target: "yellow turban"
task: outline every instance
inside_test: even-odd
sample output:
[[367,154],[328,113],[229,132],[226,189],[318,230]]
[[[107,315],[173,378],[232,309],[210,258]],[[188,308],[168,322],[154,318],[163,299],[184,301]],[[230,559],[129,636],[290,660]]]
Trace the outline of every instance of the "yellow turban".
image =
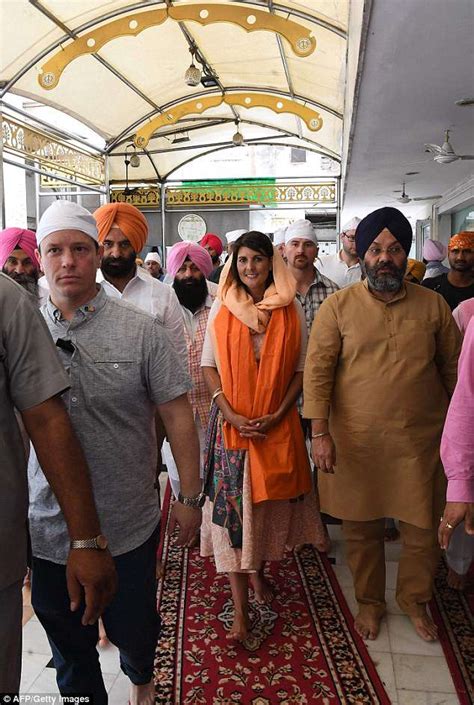
[[408,258],[407,263],[406,275],[410,274],[420,282],[422,281],[426,271],[426,265],[422,262],[414,259]]
[[123,233],[130,242],[134,251],[137,253],[142,250],[147,240],[148,232],[148,224],[146,219],[139,209],[127,203],[111,203],[102,206],[95,211],[93,215],[97,223],[100,244],[104,241],[112,227],[115,223],[121,229]]
[[454,249],[474,249],[474,231],[463,231],[452,236],[448,244],[448,250],[450,251]]

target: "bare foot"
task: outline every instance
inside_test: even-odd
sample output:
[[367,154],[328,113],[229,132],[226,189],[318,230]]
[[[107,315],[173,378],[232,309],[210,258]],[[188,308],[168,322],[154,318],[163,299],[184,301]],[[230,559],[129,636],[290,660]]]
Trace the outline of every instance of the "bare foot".
[[263,571],[257,571],[257,572],[250,574],[250,581],[254,591],[255,599],[258,604],[270,604],[274,598],[274,594],[272,586],[264,577]]
[[449,567],[447,577],[447,583],[449,587],[455,590],[462,591],[464,590],[466,586],[467,576],[459,574],[451,568]]
[[314,544],[316,545],[315,546],[318,551],[318,552],[325,553],[329,553],[331,549],[332,543],[331,545],[331,540],[328,532],[326,526],[324,526],[324,530],[325,534],[324,538],[319,542]]
[[438,637],[438,629],[434,622],[427,612],[425,610],[425,614],[418,616],[413,616],[409,615],[411,621],[418,635],[427,642],[436,641]]
[[400,534],[398,529],[395,527],[386,527],[384,531],[384,541],[387,542],[392,542],[396,541],[400,538]]
[[99,631],[99,637],[98,646],[102,648],[108,646],[110,642],[109,642],[105,629],[103,622],[101,618],[99,618],[99,625],[98,623]]
[[355,631],[365,640],[375,640],[379,633],[382,616],[378,617],[365,611],[364,612],[360,611],[355,618],[354,623]]
[[233,623],[231,628],[226,637],[227,640],[235,640],[241,642],[245,641],[248,635],[249,627],[249,623],[248,616],[240,613],[235,613]]
[[155,705],[155,686],[153,678],[149,683],[139,685],[131,684],[130,691],[129,705]]

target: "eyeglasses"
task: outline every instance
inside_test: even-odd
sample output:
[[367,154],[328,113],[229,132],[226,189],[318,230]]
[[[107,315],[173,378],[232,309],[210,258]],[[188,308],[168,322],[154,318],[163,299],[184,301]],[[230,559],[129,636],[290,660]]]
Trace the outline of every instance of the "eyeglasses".
[[348,240],[352,242],[354,242],[356,238],[355,239],[355,235],[353,236],[348,235],[346,232],[343,232],[342,235],[344,237]]
[[392,256],[396,256],[400,254],[405,250],[399,245],[394,245],[387,248],[381,248],[377,246],[369,247],[367,251],[371,255],[375,257],[379,256],[384,252]]

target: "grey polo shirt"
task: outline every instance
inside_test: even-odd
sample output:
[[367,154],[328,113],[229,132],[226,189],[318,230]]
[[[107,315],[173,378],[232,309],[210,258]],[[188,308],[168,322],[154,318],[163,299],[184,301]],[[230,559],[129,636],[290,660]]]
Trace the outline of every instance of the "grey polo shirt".
[[[64,341],[58,349],[70,379],[70,389],[64,396],[73,426],[79,438],[89,466],[96,504],[103,533],[107,536],[112,555],[117,556],[134,549],[146,541],[157,525],[160,513],[155,482],[157,454],[154,421],[156,405],[166,403],[187,392],[191,386],[189,378],[164,329],[151,315],[125,302],[109,298],[101,287],[94,299],[77,310],[72,321],[64,320],[50,300],[41,310],[54,340]],[[33,452],[28,467],[30,498],[30,531],[34,556],[58,563],[66,563],[69,542],[65,521],[56,500],[47,483]]]
[[0,589],[20,580],[26,573],[26,526],[28,501],[24,447],[19,428],[14,413],[14,407],[21,411],[31,408],[64,391],[69,386],[69,380],[58,358],[53,342],[43,319],[30,295],[10,278],[0,273]]

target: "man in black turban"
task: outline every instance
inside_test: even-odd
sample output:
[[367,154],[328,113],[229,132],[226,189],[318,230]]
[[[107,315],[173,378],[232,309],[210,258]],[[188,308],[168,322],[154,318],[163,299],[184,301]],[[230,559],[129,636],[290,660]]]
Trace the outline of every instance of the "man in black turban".
[[401,289],[407,265],[407,257],[411,247],[412,239],[412,228],[406,217],[397,209],[389,207],[384,207],[373,212],[364,218],[359,224],[356,231],[356,247],[358,255],[363,262],[370,289],[387,300]]
[[321,511],[342,519],[347,561],[352,573],[358,609],[354,627],[364,639],[376,639],[386,609],[385,594],[384,517],[398,519],[402,544],[396,590],[396,597],[401,610],[409,616],[418,635],[428,642],[437,638],[436,627],[427,610],[439,555],[437,529],[444,504],[445,488],[439,453],[440,439],[450,394],[454,388],[460,337],[446,301],[429,290],[403,280],[412,239],[412,230],[405,216],[395,208],[381,208],[359,222],[356,232],[356,247],[366,273],[366,279],[334,293],[321,304],[311,330],[304,372],[304,418],[311,419],[313,459],[320,472],[318,476]]

